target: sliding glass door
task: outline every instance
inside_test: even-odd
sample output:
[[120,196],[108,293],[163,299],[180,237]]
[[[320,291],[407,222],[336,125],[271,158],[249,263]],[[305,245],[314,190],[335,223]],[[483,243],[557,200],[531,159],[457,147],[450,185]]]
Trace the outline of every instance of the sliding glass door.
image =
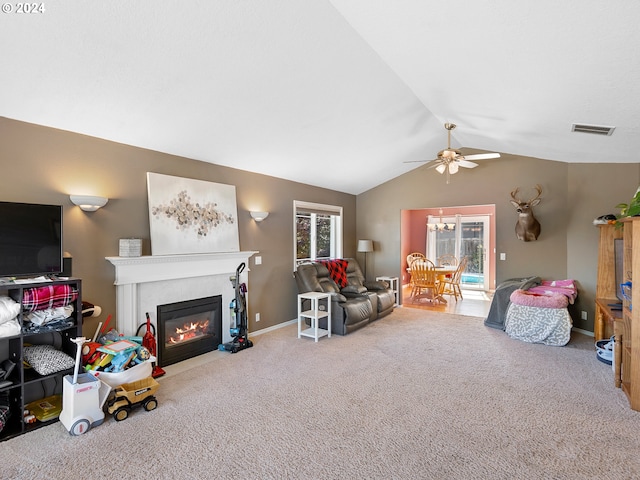
[[446,224],[451,226],[455,225],[454,229],[431,229],[427,226],[427,242],[426,249],[428,258],[434,260],[445,254],[452,254],[459,259],[466,256],[469,260],[462,276],[461,285],[465,289],[489,290],[489,262],[487,251],[489,244],[490,215],[465,216],[459,215],[453,217],[429,217],[428,223],[436,223]]

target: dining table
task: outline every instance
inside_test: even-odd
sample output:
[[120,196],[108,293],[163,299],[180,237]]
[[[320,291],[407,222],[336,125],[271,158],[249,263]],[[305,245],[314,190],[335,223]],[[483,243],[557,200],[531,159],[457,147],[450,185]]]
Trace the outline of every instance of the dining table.
[[[457,270],[457,266],[449,265],[445,265],[441,266],[435,266],[435,268],[439,283],[444,281],[448,275],[452,275]],[[437,298],[441,303],[447,304],[447,301],[440,292]]]
[[[448,275],[452,275],[456,270],[458,266],[448,265],[444,265],[442,266],[435,266],[436,273],[438,280],[438,282],[442,282]],[[447,301],[441,293],[437,293],[439,294],[432,300],[445,304],[449,303]],[[407,267],[407,271],[411,276],[411,269]],[[419,262],[421,260],[415,260]]]

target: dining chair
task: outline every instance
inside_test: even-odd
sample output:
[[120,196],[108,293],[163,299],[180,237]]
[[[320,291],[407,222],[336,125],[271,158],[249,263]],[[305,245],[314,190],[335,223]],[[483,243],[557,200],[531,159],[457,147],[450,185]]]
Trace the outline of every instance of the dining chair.
[[[452,254],[443,254],[437,258],[437,266],[458,266],[458,259]],[[453,273],[448,273],[444,276],[449,279],[453,277]]]
[[457,267],[454,273],[450,277],[446,277],[440,281],[440,295],[453,295],[457,302],[459,295],[461,300],[463,298],[460,285],[461,281],[461,277],[466,267],[468,261],[468,257],[463,257]]
[[452,254],[443,254],[437,258],[437,265],[440,266],[457,266],[458,264],[458,259]]
[[418,252],[414,252],[409,254],[406,258],[407,262],[407,267],[410,268],[414,260],[419,259],[424,259],[427,257],[422,253]]
[[419,259],[423,260],[427,257],[422,253],[418,252],[414,252],[409,254],[406,258],[407,262],[407,270],[409,274],[409,283],[412,293],[413,291],[413,282],[411,272],[411,266],[414,260]]
[[423,259],[421,260],[414,260],[411,265],[412,292],[411,295],[413,299],[423,296],[432,301],[439,300],[440,294],[439,295],[440,288],[437,277],[435,265],[429,259]]

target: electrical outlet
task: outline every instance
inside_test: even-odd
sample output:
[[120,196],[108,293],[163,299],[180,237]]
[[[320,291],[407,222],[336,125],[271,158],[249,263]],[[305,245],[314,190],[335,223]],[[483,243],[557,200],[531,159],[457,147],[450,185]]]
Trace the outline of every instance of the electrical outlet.
[[582,311],[581,314],[581,318],[582,320],[586,320],[588,319],[588,315],[586,311]]
[[258,322],[260,321],[260,313],[256,313],[255,316],[255,321]]
[[502,261],[506,260],[506,253],[500,253],[500,260]]
[[255,265],[261,265],[262,263],[262,257],[260,256],[256,256],[254,257],[255,259]]

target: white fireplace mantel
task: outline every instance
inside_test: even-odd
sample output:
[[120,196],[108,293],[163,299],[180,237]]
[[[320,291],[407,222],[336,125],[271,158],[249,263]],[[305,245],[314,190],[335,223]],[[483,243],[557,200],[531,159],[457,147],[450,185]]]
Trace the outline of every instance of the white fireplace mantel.
[[[255,251],[241,251],[235,252],[129,257],[105,257],[115,268],[116,302],[118,331],[126,335],[135,335],[139,324],[144,321],[145,312],[151,312],[152,320],[155,320],[155,309],[158,303],[191,299],[186,297],[199,294],[198,289],[210,292],[213,288],[223,295],[223,301],[229,302],[233,296],[233,288],[228,276],[234,274],[241,263],[248,264],[249,258],[259,252]],[[223,309],[223,336],[228,338],[229,313]],[[246,267],[239,280],[246,283],[248,270]]]
[[201,276],[223,274],[235,271],[240,262],[246,261],[258,251],[241,251],[240,252],[167,255],[131,257],[106,257],[106,259],[114,265],[116,270],[115,285],[119,285],[186,278],[191,278]]

